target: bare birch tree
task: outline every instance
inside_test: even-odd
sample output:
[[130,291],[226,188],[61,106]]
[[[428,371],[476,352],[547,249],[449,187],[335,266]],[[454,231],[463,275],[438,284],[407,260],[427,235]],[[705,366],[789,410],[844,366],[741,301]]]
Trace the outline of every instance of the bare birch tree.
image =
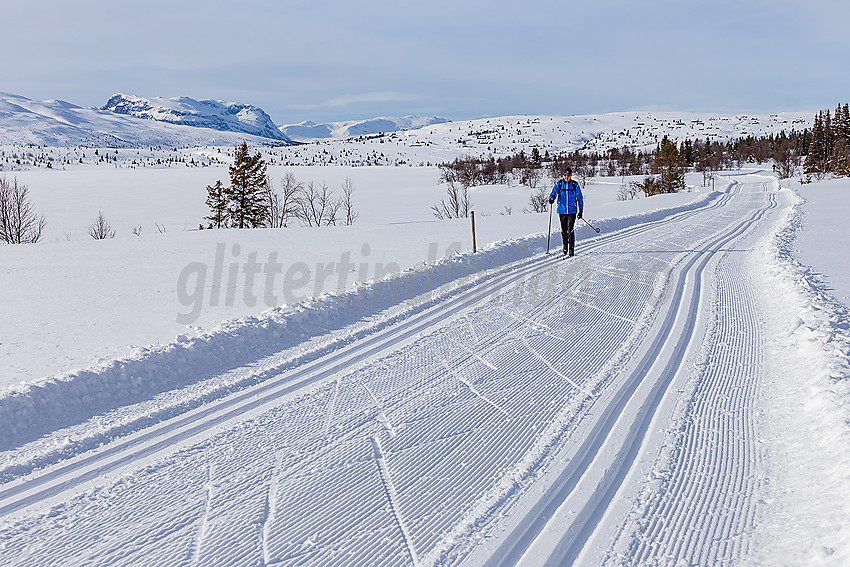
[[472,205],[467,187],[458,187],[457,184],[449,183],[447,191],[448,202],[443,198],[438,205],[432,206],[432,210],[438,219],[468,218]]
[[17,178],[10,182],[4,178],[0,178],[0,241],[11,244],[34,243],[41,239],[45,223],[44,215],[38,215],[29,199],[27,186],[18,183]]
[[343,195],[341,203],[342,211],[345,214],[344,225],[353,225],[359,216],[359,213],[355,212],[353,208],[353,198],[352,198],[355,188],[353,183],[350,178],[346,178],[346,179],[342,186]]
[[340,205],[335,196],[335,192],[325,182],[318,186],[311,180],[303,190],[297,202],[298,214],[299,219],[308,226],[335,225]]
[[548,208],[548,194],[545,187],[538,187],[530,195],[529,204],[531,208],[531,212],[537,213],[546,212]]
[[286,228],[292,220],[299,217],[299,200],[301,199],[304,188],[303,183],[297,180],[292,172],[287,172],[281,182],[281,188],[280,192],[273,191],[270,184],[267,190],[267,199],[270,204],[268,224],[270,228]]

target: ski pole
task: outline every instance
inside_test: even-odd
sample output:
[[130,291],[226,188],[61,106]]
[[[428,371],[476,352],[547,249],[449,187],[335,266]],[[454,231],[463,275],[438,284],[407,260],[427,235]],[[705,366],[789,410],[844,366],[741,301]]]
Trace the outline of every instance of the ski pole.
[[547,239],[547,249],[546,254],[549,254],[550,244],[551,231],[552,209],[552,205],[550,202],[550,210],[549,223]]
[[582,216],[582,220],[592,228],[598,234],[600,231],[600,229],[596,227],[595,227],[585,219]]

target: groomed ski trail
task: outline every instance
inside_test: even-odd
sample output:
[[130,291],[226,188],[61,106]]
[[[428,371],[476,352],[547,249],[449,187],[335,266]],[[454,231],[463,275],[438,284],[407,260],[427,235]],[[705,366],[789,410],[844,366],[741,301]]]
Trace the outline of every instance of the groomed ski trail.
[[[623,374],[624,380],[589,413],[584,432],[573,445],[563,449],[557,458],[563,465],[551,471],[548,489],[533,498],[527,498],[526,510],[502,536],[496,539],[499,547],[476,551],[466,564],[509,565],[540,565],[599,564],[598,549],[589,549],[596,545],[605,545],[610,536],[610,527],[600,529],[600,524],[616,522],[609,517],[622,515],[623,484],[639,469],[641,447],[651,435],[653,420],[677,376],[687,372],[685,364],[689,353],[700,346],[697,322],[703,299],[703,277],[708,266],[723,254],[724,248],[758,224],[767,212],[776,207],[776,196],[764,191],[764,184],[758,184],[758,190],[747,186],[736,199],[750,214],[739,215],[711,238],[697,246],[694,253],[683,259],[664,319],[654,325],[655,334]],[[696,539],[706,535],[698,531]]]
[[[758,504],[766,482],[764,472],[765,456],[758,432],[759,390],[768,377],[764,373],[763,321],[745,256],[765,229],[759,226],[722,251],[705,279],[707,284],[706,308],[700,315],[705,326],[698,348],[676,386],[686,395],[668,400],[661,417],[672,416],[665,431],[660,422],[656,436],[645,444],[643,465],[633,474],[630,497],[621,499],[621,510],[631,503],[627,521],[621,524],[613,545],[608,545],[615,527],[609,524],[585,556],[586,562],[601,565],[693,564],[706,565],[727,565],[747,562],[757,520]],[[765,184],[765,191],[775,190],[775,185]]]
[[[687,494],[687,480],[676,481],[668,500],[646,496],[662,512],[636,516],[618,497],[651,461],[641,456],[656,437],[654,425],[689,375],[689,361],[703,353],[706,328],[725,337],[727,319],[705,323],[706,297],[722,297],[731,280],[717,265],[777,207],[775,195],[762,184],[736,185],[706,206],[577,243],[576,258],[544,257],[523,261],[373,335],[357,339],[301,367],[264,369],[273,378],[80,456],[0,486],[0,543],[11,565],[39,565],[65,556],[85,565],[309,565],[560,564],[586,560],[599,550],[611,562],[620,557],[608,548],[615,533],[632,556],[651,557],[657,547],[641,551],[632,534],[662,532],[675,557],[698,561],[715,537],[731,541],[724,556],[740,559],[747,548],[738,529],[752,518],[752,491],[739,491],[743,516],[730,522],[700,523],[682,511],[675,498],[716,508],[708,487]],[[705,419],[722,398],[707,378],[694,392],[691,412]],[[682,446],[711,452],[711,443],[684,431]],[[759,455],[737,448],[735,466],[747,467]],[[731,411],[747,412],[748,392],[738,392]],[[722,437],[749,436],[746,427],[729,424]],[[690,529],[697,544],[679,547],[677,533]],[[701,472],[682,457],[683,476]],[[738,483],[739,471],[724,475]],[[680,531],[662,529],[678,521]],[[714,352],[706,360],[732,355]],[[747,382],[733,364],[734,377]],[[720,377],[731,367],[720,364]]]

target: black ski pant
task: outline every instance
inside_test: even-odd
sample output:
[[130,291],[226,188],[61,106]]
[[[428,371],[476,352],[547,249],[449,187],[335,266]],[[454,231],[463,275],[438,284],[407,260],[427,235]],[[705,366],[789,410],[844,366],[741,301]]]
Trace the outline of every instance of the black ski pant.
[[570,254],[574,254],[575,237],[574,230],[577,215],[574,213],[570,214],[559,214],[561,224],[561,228],[564,250]]

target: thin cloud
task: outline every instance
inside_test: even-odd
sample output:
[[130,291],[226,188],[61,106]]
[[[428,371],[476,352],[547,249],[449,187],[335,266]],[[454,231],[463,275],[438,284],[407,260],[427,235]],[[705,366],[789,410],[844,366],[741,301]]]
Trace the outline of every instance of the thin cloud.
[[326,101],[316,104],[297,105],[297,108],[303,110],[311,110],[325,108],[344,108],[358,104],[369,104],[395,102],[412,102],[425,100],[427,97],[419,95],[389,91],[374,92],[355,94],[347,94],[332,98]]

